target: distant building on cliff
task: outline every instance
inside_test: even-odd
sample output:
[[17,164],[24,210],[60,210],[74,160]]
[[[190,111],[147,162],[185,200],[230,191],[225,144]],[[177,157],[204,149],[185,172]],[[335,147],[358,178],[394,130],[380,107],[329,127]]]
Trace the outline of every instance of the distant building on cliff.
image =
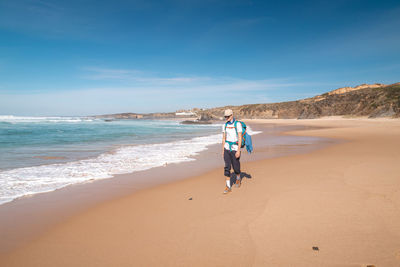
[[189,111],[190,112],[186,111],[182,111],[184,112],[176,112],[175,115],[178,116],[196,116],[196,113]]

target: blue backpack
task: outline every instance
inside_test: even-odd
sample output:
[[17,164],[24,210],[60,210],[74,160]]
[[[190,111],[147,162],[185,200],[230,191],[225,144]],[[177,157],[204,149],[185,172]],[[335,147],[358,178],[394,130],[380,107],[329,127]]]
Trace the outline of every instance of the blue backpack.
[[[246,145],[246,149],[248,153],[252,153],[253,151],[252,141],[251,137],[247,132],[247,127],[245,123],[244,122],[235,120],[234,125],[236,132],[236,133],[238,137],[237,124],[238,122],[241,123],[243,131],[242,138],[241,148],[245,147]],[[238,142],[234,142],[226,141],[229,145],[230,151],[232,146],[233,145],[238,145]],[[225,131],[226,133],[227,122],[225,124]]]

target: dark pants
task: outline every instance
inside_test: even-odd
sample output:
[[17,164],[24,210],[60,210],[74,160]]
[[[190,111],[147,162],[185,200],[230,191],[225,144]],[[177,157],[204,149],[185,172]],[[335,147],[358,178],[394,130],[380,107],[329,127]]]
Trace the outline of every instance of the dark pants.
[[235,155],[236,151],[230,151],[226,149],[224,149],[224,162],[225,160],[224,174],[226,177],[230,177],[231,165],[236,175],[239,175],[240,173],[240,157],[238,158],[237,159]]

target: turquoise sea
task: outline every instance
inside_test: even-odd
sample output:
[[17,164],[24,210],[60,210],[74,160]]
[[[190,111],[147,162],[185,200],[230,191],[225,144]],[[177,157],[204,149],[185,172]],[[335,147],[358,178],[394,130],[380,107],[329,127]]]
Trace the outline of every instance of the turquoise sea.
[[[0,116],[0,204],[6,203],[23,196],[52,191],[69,185],[112,177],[116,174],[128,173],[150,169],[172,163],[177,163],[195,160],[194,156],[200,152],[206,150],[208,146],[221,142],[222,124],[200,125],[184,125],[172,120],[107,120],[88,117],[32,117]],[[317,142],[315,137],[305,137],[277,135],[283,128],[272,125],[264,129],[267,136],[263,141],[268,148],[269,157],[279,156],[273,148],[285,147],[289,152]],[[249,124],[248,131],[251,135],[258,133],[252,131]]]
[[21,196],[50,191],[72,184],[98,179],[109,178],[115,174],[126,173],[148,169],[170,163],[175,163],[193,160],[193,156],[206,149],[207,146],[220,142],[221,125],[182,125],[178,121],[156,120],[119,120],[109,121],[84,117],[30,117],[0,116],[0,204],[10,201]]

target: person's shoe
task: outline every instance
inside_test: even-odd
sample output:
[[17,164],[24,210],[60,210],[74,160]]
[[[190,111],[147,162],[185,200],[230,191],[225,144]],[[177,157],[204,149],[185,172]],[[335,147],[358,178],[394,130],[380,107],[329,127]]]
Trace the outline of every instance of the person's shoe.
[[231,188],[227,187],[226,187],[223,193],[225,194],[229,194],[227,193],[231,192]]
[[241,185],[241,179],[237,179],[235,185],[238,189]]

